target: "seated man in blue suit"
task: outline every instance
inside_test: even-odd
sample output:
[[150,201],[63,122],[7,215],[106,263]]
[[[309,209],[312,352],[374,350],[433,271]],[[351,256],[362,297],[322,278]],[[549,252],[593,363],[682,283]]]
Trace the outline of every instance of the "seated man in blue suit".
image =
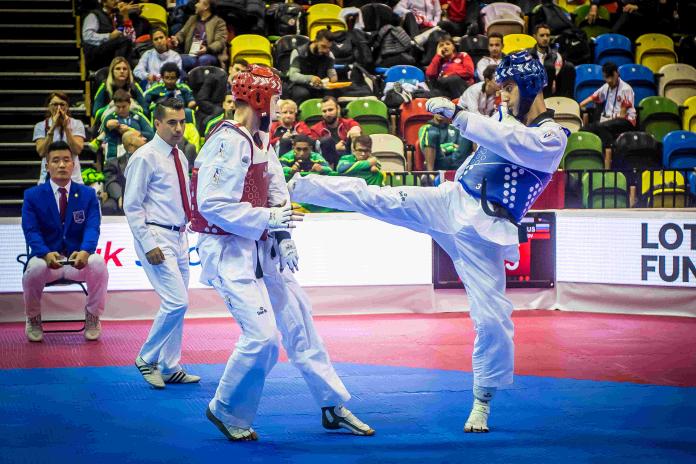
[[26,242],[29,247],[29,260],[22,280],[27,321],[26,332],[29,341],[40,342],[44,336],[41,321],[41,298],[45,284],[61,279],[67,279],[87,283],[89,294],[86,305],[85,334],[86,340],[98,340],[101,330],[99,319],[104,310],[108,280],[108,272],[103,258],[95,252],[100,232],[101,214],[96,193],[92,188],[70,181],[74,163],[70,148],[66,142],[57,141],[50,144],[46,157],[50,181],[25,190],[22,212],[22,226]]

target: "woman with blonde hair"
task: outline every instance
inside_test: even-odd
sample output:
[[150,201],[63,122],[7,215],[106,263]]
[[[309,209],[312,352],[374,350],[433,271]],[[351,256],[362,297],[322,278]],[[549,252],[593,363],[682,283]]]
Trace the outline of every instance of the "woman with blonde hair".
[[122,89],[128,91],[132,98],[132,109],[146,114],[147,106],[144,93],[138,83],[134,80],[134,76],[128,60],[122,57],[115,57],[110,64],[106,80],[98,87],[93,99],[92,115],[94,116],[98,123],[102,120],[106,111],[113,107],[112,100],[113,95],[117,90]]

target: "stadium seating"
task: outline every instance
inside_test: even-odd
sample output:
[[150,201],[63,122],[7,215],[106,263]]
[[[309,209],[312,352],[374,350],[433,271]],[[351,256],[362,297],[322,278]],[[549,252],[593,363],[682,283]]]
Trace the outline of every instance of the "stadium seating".
[[564,97],[550,97],[544,100],[547,108],[554,110],[554,120],[558,123],[572,132],[576,132],[579,131],[583,124],[582,118],[581,118],[579,105],[577,101]]
[[638,131],[630,131],[622,134],[617,138],[614,144],[612,156],[612,168],[617,170],[638,169],[647,169],[658,168],[662,166],[661,152],[659,142],[649,133]]
[[574,1],[570,0],[558,0],[557,5],[564,9],[570,13],[574,13],[577,8],[586,3],[588,3],[588,0],[578,0]]
[[464,51],[470,55],[475,66],[483,56],[488,56],[488,36],[477,34],[479,35],[467,35],[462,37],[458,45],[458,51]]
[[655,73],[659,72],[660,68],[665,65],[677,62],[677,57],[672,39],[666,35],[654,33],[641,35],[636,41],[636,63],[646,66]]
[[561,164],[562,169],[567,170],[600,170],[604,168],[604,159],[601,139],[596,135],[590,132],[578,131],[569,136],[564,155]]
[[270,41],[265,37],[254,34],[244,34],[234,37],[230,43],[231,49],[231,63],[237,58],[243,58],[251,64],[260,64],[268,66],[272,66],[273,62]]
[[[400,108],[400,120],[399,122],[400,132],[404,141],[409,145],[416,148],[418,144],[418,131],[421,126],[432,119],[432,114],[425,109],[426,98],[416,98],[410,102],[402,104]],[[413,164],[410,168],[414,170],[424,170],[424,159],[421,153],[417,151],[413,160]]]
[[574,91],[575,99],[578,103],[582,101],[593,93],[605,83],[602,72],[601,66],[594,64],[583,64],[576,67],[575,89]]
[[692,169],[696,168],[696,133],[682,130],[677,130],[666,135],[663,141],[663,165],[667,168],[685,168]]
[[311,40],[314,40],[319,30],[329,28],[332,32],[343,31],[347,29],[345,22],[340,17],[341,7],[333,4],[317,4],[311,6],[307,11],[307,25],[308,35]]
[[576,26],[583,30],[590,39],[610,32],[611,29],[609,25],[610,15],[608,10],[604,6],[599,6],[597,14],[597,18],[593,24],[589,24],[587,21],[587,16],[590,10],[590,5],[586,4],[575,9],[574,13]]
[[672,101],[664,97],[653,96],[643,99],[638,106],[638,111],[641,127],[647,132],[651,134],[660,142],[670,132],[682,129],[678,106]]
[[382,167],[382,171],[389,172],[402,172],[406,170],[406,159],[404,153],[404,146],[403,141],[394,135],[386,134],[371,134],[372,144],[372,154],[379,159]]
[[636,64],[627,64],[619,67],[619,76],[632,87],[634,92],[634,104],[641,102],[644,98],[657,95],[657,89],[655,83],[655,78],[653,72],[648,68],[644,66]]
[[520,34],[525,32],[525,24],[522,12],[519,6],[509,3],[503,3],[502,2],[489,4],[481,8],[480,14],[486,35],[496,32],[500,33],[504,36],[515,33]]
[[386,70],[384,79],[385,83],[401,81],[399,82],[406,82],[414,84],[421,82],[425,82],[425,74],[423,70],[415,66],[407,65],[399,65],[397,66],[392,66]]
[[663,171],[654,170],[642,172],[641,194],[644,206],[655,208],[682,208],[686,206],[688,197],[684,175],[678,171]]
[[689,98],[696,95],[696,69],[690,65],[681,63],[675,64],[668,64],[660,68],[659,73],[659,95],[669,98],[681,106]]
[[274,67],[284,74],[289,70],[290,64],[290,58],[292,51],[303,45],[307,44],[311,41],[307,36],[299,35],[287,35],[280,38],[273,46],[272,52]]
[[392,9],[388,5],[372,2],[370,2],[360,7],[360,9],[362,14],[365,32],[378,32],[383,26],[392,24],[392,20],[395,15]]
[[307,125],[311,126],[321,120],[321,99],[317,98],[309,99],[303,102],[299,106],[299,120],[304,121]]
[[631,40],[622,35],[609,33],[600,35],[595,38],[594,61],[596,64],[603,65],[608,62],[612,62],[618,66],[634,63]]
[[504,37],[503,53],[508,54],[534,47],[536,44],[536,39],[529,35],[525,34],[509,34]]
[[371,99],[358,99],[350,102],[346,108],[346,117],[354,119],[359,123],[362,129],[362,133],[366,135],[381,134],[389,134],[389,121],[388,108],[382,101]]
[[696,96],[687,99],[683,104],[684,108],[682,124],[682,129],[694,132],[696,132]]
[[140,6],[141,7],[140,16],[148,21],[152,28],[162,28],[167,34],[168,28],[167,11],[162,6],[152,3],[141,3]]
[[626,178],[624,174],[620,172],[595,172],[584,173],[582,177],[583,201],[584,208],[627,208],[629,203],[628,200],[628,190]]

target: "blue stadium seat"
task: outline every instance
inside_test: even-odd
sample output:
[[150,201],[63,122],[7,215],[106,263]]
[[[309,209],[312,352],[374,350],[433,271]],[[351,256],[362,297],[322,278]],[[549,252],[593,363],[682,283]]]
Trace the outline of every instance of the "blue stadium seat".
[[576,71],[575,88],[574,92],[576,101],[580,102],[589,96],[605,83],[602,73],[602,69],[600,65],[594,64],[584,64],[576,66]]
[[634,59],[632,49],[632,45],[630,39],[625,36],[618,34],[603,34],[595,38],[595,43],[594,60],[596,64],[603,65],[608,62],[612,62],[618,66],[634,63]]
[[425,81],[425,75],[423,70],[417,67],[408,65],[399,65],[397,66],[393,66],[387,69],[385,76],[385,83],[401,81],[402,82],[409,82],[415,84]]
[[644,98],[657,95],[657,91],[654,74],[649,68],[638,64],[626,64],[619,67],[619,76],[632,87],[634,92],[634,104],[641,102]]
[[668,133],[663,140],[663,163],[666,168],[696,168],[696,133],[681,130]]

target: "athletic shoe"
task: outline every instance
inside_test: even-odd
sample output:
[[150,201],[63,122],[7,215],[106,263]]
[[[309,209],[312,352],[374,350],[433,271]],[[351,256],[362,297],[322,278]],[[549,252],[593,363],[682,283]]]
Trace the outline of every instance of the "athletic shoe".
[[171,374],[162,374],[162,378],[164,382],[172,384],[177,383],[183,384],[194,383],[198,383],[202,377],[194,375],[187,374],[183,369]]
[[98,316],[94,315],[87,311],[86,310],[85,321],[85,329],[84,336],[86,340],[90,341],[94,341],[99,339],[101,332],[101,326],[100,321]]
[[227,438],[231,441],[254,441],[258,440],[258,436],[252,427],[246,428],[241,428],[225,424],[216,417],[213,414],[209,407],[206,409],[206,416]]
[[154,387],[160,389],[164,388],[165,386],[162,376],[156,364],[149,364],[144,361],[142,357],[138,357],[135,361],[135,365],[139,370],[146,382],[147,382]]
[[483,402],[475,398],[471,413],[464,426],[464,432],[469,433],[486,433],[490,431],[487,425],[487,420],[490,413],[490,404],[487,402]]
[[30,342],[41,342],[43,338],[43,331],[41,317],[40,315],[31,318],[27,318],[25,328],[25,333],[27,337]]
[[353,435],[369,436],[374,435],[375,431],[356,417],[346,408],[342,406],[338,406],[334,407],[322,407],[322,424],[325,429],[330,430],[336,430],[342,428],[349,430]]

